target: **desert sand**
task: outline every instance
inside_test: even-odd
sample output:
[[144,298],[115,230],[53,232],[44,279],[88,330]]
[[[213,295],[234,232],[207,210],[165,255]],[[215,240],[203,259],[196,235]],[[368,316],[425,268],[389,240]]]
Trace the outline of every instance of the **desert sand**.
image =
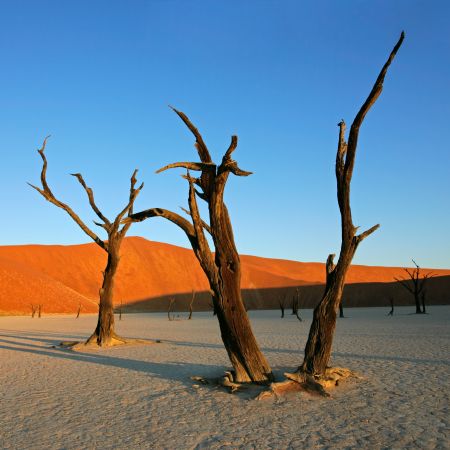
[[[97,312],[98,294],[106,261],[106,254],[95,243],[68,246],[48,245],[0,246],[0,314],[31,314],[31,304],[42,304],[44,314],[55,313],[76,313],[81,302],[82,313]],[[196,309],[207,309],[210,299],[208,283],[192,250],[131,236],[123,241],[121,262],[117,274],[115,294],[116,306],[122,302],[130,310],[139,311],[166,310],[169,296],[177,297],[177,307],[184,310],[194,288],[199,294],[196,303]],[[309,263],[242,255],[242,286],[244,298],[252,309],[278,308],[278,300],[284,298],[290,303],[296,287],[302,288],[302,303],[304,307],[312,307],[318,302],[323,291],[325,272],[324,263]],[[345,306],[388,306],[391,294],[396,300],[396,305],[412,304],[413,300],[408,292],[394,282],[394,277],[404,278],[405,273],[402,267],[374,267],[353,265],[348,274],[344,302]],[[423,269],[423,274],[431,271],[437,276],[429,281],[428,292],[428,303],[435,304],[450,303],[450,270]]]
[[[192,321],[180,313],[179,320],[169,322],[164,314],[129,314],[117,323],[118,332],[124,336],[163,340],[160,344],[107,349],[91,352],[74,352],[51,347],[64,339],[86,339],[95,325],[95,314],[75,318],[71,316],[48,316],[40,319],[27,317],[0,317],[0,448],[5,449],[293,449],[313,448],[422,449],[448,448],[449,428],[450,363],[448,358],[450,345],[450,306],[432,306],[428,315],[413,315],[413,308],[397,308],[394,317],[388,317],[384,308],[355,308],[348,311],[348,318],[338,320],[331,365],[347,367],[359,373],[364,379],[351,381],[333,390],[331,399],[312,397],[305,393],[257,402],[252,400],[253,392],[230,394],[220,388],[200,385],[189,379],[194,375],[209,377],[220,376],[230,366],[219,335],[217,320],[209,312],[195,313]],[[303,311],[303,323],[290,314],[281,320],[278,311],[250,311],[250,317],[258,340],[278,377],[300,363],[311,320],[312,310]]]

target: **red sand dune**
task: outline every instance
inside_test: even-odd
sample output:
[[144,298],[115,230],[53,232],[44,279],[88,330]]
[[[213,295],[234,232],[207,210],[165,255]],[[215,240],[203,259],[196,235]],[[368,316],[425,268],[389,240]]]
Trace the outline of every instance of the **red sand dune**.
[[[0,247],[0,313],[30,313],[32,304],[42,304],[45,313],[75,312],[81,302],[83,312],[93,312],[97,311],[98,293],[106,260],[106,253],[93,243],[73,246],[54,246],[32,245]],[[208,283],[191,250],[167,244],[149,241],[138,237],[125,238],[122,248],[122,256],[116,282],[115,303],[134,304],[143,300],[196,291],[209,291]],[[261,292],[265,290],[275,293],[298,286],[324,283],[324,263],[304,263],[292,261],[242,255],[242,288]],[[347,279],[347,283],[391,283],[395,276],[404,278],[403,268],[352,266]],[[438,276],[450,275],[450,270],[432,270]]]

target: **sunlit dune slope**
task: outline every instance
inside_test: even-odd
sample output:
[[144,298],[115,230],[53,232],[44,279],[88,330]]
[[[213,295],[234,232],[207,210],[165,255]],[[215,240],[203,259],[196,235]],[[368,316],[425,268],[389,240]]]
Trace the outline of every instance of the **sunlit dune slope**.
[[[83,312],[93,312],[97,310],[98,294],[102,279],[102,271],[106,263],[106,253],[95,244],[84,244],[71,246],[41,245],[8,246],[0,247],[0,313],[29,313],[32,304],[42,304],[46,313],[75,312],[81,302]],[[192,251],[187,249],[163,243],[153,242],[137,237],[129,237],[123,241],[121,262],[117,276],[115,303],[134,304],[141,301],[197,291],[209,291],[208,283]],[[293,290],[296,286],[315,285],[324,282],[324,263],[307,263],[242,255],[242,288],[251,294],[254,302],[264,301],[260,293],[264,291],[273,292],[277,297],[287,290]],[[405,272],[400,268],[353,266],[348,276],[347,283],[388,283],[393,281],[394,276],[403,277]],[[436,275],[450,275],[450,270],[435,270]]]

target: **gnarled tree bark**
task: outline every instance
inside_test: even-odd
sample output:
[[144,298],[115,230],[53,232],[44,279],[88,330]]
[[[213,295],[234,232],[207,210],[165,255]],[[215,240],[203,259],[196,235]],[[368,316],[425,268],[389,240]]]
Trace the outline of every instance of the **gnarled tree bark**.
[[29,184],[48,201],[66,212],[89,237],[107,253],[107,264],[103,274],[103,281],[99,293],[99,311],[96,329],[85,344],[92,344],[100,346],[109,346],[127,343],[132,341],[117,336],[114,330],[114,309],[113,304],[114,282],[120,259],[120,249],[122,241],[132,223],[121,224],[121,220],[127,215],[132,214],[134,202],[143,187],[143,183],[136,189],[136,169],[132,175],[130,181],[130,190],[128,203],[112,222],[105,217],[95,203],[93,190],[87,186],[81,174],[72,174],[78,181],[86,192],[90,206],[102,223],[93,222],[98,226],[104,229],[108,236],[107,240],[103,240],[87,226],[77,214],[66,204],[56,198],[47,183],[46,177],[47,167],[47,160],[44,152],[48,137],[46,137],[41,148],[38,150],[43,162],[41,174],[41,188]]
[[[234,382],[266,382],[272,380],[273,376],[270,366],[260,350],[254,335],[242,300],[240,284],[241,280],[241,272],[240,259],[235,245],[232,227],[228,211],[223,198],[226,183],[230,174],[238,176],[247,176],[252,173],[241,170],[231,156],[237,146],[237,136],[232,136],[230,145],[224,155],[220,166],[213,163],[208,149],[200,133],[183,112],[173,109],[196,138],[196,146],[201,162],[179,162],[168,165],[157,171],[157,173],[173,168],[184,168],[188,171],[184,176],[189,185],[188,205],[191,222],[173,212],[159,208],[154,208],[134,214],[124,221],[141,221],[151,217],[162,217],[178,225],[186,234],[197,258],[209,281],[215,311],[219,321],[222,339],[234,369]],[[199,198],[207,203],[209,212],[209,224],[201,219],[196,198]],[[205,235],[205,231],[211,235],[214,245],[215,254],[212,253]],[[197,178],[191,176],[190,171],[201,172]]]

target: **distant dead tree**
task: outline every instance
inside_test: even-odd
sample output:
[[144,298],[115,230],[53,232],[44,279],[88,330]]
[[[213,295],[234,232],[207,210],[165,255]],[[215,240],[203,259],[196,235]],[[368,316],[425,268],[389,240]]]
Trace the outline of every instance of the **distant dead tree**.
[[403,287],[414,296],[415,303],[416,307],[416,314],[425,314],[425,288],[427,283],[429,279],[433,277],[433,273],[429,272],[421,277],[421,269],[414,259],[411,259],[415,266],[415,268],[411,269],[405,268],[404,271],[406,272],[410,279],[401,279],[394,277],[395,280]]
[[344,318],[345,317],[344,314],[343,304],[343,300],[342,298],[339,304],[339,316],[340,318]]
[[174,320],[174,318],[171,314],[173,310],[175,301],[175,297],[171,297],[170,299],[169,297],[168,312],[168,320],[170,321]]
[[422,313],[425,314],[426,314],[426,309],[425,305],[426,301],[426,290],[424,289],[421,295],[422,309]]
[[31,317],[34,318],[37,310],[37,306],[36,306],[32,304],[30,305],[31,309]]
[[279,305],[281,312],[281,318],[284,318],[285,312],[285,305],[286,297],[283,295],[281,295],[278,300]]
[[[177,162],[163,167],[157,173],[174,168],[185,168],[187,173],[183,176],[187,181],[189,186],[188,204],[190,209],[186,213],[191,217],[192,222],[171,211],[159,208],[153,208],[133,215],[124,221],[141,221],[151,217],[163,217],[180,227],[186,234],[201,266],[208,279],[212,293],[213,303],[219,321],[221,336],[234,370],[234,382],[265,382],[273,379],[272,371],[266,359],[262,353],[254,336],[242,297],[241,288],[241,270],[240,259],[235,245],[230,217],[224,199],[225,186],[230,174],[238,176],[247,176],[252,173],[241,170],[232,158],[238,142],[237,136],[233,136],[219,166],[213,162],[208,149],[200,133],[183,112],[173,109],[195,137],[200,162]],[[197,198],[206,202],[209,213],[209,223],[205,222],[200,216]],[[205,232],[210,234],[214,245],[214,254],[211,250]],[[190,171],[200,172],[198,177],[191,176]]]
[[121,322],[122,318],[122,311],[123,305],[123,301],[121,298],[119,309],[119,319]]
[[77,320],[79,317],[81,312],[82,306],[81,302],[80,301],[76,316]]
[[68,205],[56,198],[47,183],[46,177],[47,167],[47,160],[44,153],[48,137],[44,139],[42,147],[38,150],[43,162],[41,174],[41,188],[29,184],[48,201],[66,212],[84,232],[101,248],[107,253],[107,264],[103,274],[103,282],[99,294],[100,298],[98,320],[96,328],[85,344],[89,344],[101,346],[109,346],[122,344],[131,341],[118,336],[114,330],[114,318],[113,295],[115,275],[119,264],[121,243],[132,223],[121,225],[121,221],[125,215],[132,215],[134,203],[143,186],[143,182],[139,188],[135,189],[137,169],[133,172],[130,182],[129,201],[112,222],[100,211],[95,202],[93,190],[87,186],[81,174],[77,173],[72,174],[78,181],[86,193],[91,207],[101,222],[93,222],[98,226],[104,229],[107,234],[107,240],[101,240]]
[[192,319],[193,311],[193,305],[195,298],[195,290],[192,290],[192,294],[191,299],[189,305],[189,313],[188,320],[190,320]]
[[296,288],[295,291],[295,293],[293,297],[292,308],[292,315],[295,315],[299,321],[302,321],[302,319],[300,315],[299,316],[300,300],[300,292],[298,288]]
[[321,383],[331,373],[338,372],[328,367],[329,363],[337,316],[337,310],[341,301],[347,272],[359,244],[367,237],[379,228],[378,224],[359,234],[353,223],[350,202],[350,187],[354,166],[360,127],[366,115],[381,93],[385,76],[389,67],[404,39],[403,31],[398,41],[381,71],[368,97],[360,109],[352,124],[347,143],[345,139],[345,132],[346,126],[343,119],[339,124],[339,135],[335,170],[337,185],[337,195],[341,219],[341,247],[338,263],[334,264],[334,254],[329,255],[326,262],[326,281],[325,290],[321,300],[314,310],[313,319],[305,349],[304,361],[294,374],[285,374],[290,381],[273,385],[270,395],[294,388],[308,390],[328,396]]
[[388,316],[393,316],[394,312],[394,298],[392,296],[389,298],[390,302],[391,309],[390,312],[389,311]]
[[37,309],[38,317],[39,318],[41,318],[42,314],[42,304],[39,304]]

